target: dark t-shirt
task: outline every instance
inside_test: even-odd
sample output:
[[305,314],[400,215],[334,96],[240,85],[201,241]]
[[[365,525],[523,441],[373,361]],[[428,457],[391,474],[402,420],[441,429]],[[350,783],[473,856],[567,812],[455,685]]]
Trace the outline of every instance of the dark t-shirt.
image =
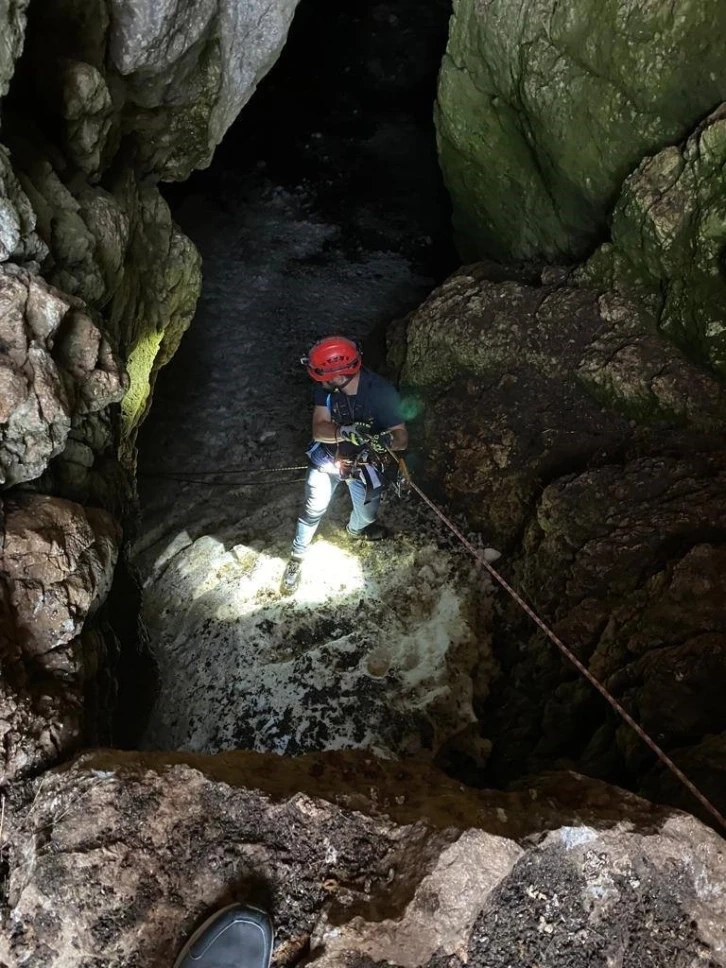
[[[387,380],[375,373],[362,368],[356,395],[347,395],[342,390],[330,391],[321,386],[315,386],[313,400],[315,406],[326,406],[330,411],[333,422],[339,426],[349,425],[355,423],[369,423],[373,434],[378,434],[390,428],[404,423],[400,397],[397,391]],[[312,462],[317,466],[327,463],[334,456],[348,457],[353,455],[360,449],[347,442],[337,444],[319,444],[310,455]]]

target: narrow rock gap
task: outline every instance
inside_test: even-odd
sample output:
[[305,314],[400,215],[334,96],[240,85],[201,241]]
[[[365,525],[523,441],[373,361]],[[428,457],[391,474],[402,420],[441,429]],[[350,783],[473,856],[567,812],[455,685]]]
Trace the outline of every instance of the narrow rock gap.
[[[301,589],[292,601],[280,599],[277,590],[302,494],[301,482],[253,487],[189,484],[143,475],[167,471],[178,474],[232,469],[241,483],[255,470],[302,464],[309,433],[310,382],[297,360],[314,339],[336,330],[367,339],[368,359],[377,360],[383,325],[415,308],[456,264],[450,237],[450,213],[436,159],[432,115],[436,70],[445,46],[448,3],[433,4],[423,15],[414,2],[358,3],[342,12],[327,0],[309,0],[300,6],[282,57],[218,150],[211,168],[166,192],[181,227],[200,248],[204,262],[204,290],[195,321],[156,387],[154,406],[139,438],[143,522],[134,557],[145,579],[143,612],[159,670],[158,698],[141,746],[206,751],[247,747],[284,753],[360,746],[387,755],[437,755],[461,734],[477,730],[471,704],[474,669],[491,661],[486,636],[476,630],[483,610],[464,552],[444,550],[441,531],[412,500],[385,506],[383,516],[396,532],[388,551],[353,548],[344,536],[346,497],[337,498],[314,546]],[[311,62],[312,41],[323,54]]]

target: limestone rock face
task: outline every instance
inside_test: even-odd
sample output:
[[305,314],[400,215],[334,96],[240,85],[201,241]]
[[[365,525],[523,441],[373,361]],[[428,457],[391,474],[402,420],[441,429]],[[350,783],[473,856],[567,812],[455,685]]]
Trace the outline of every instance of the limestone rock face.
[[42,272],[57,288],[85,300],[104,320],[105,326],[125,361],[129,378],[122,406],[122,431],[130,452],[136,430],[147,409],[157,372],[172,356],[192,319],[201,284],[201,261],[197,250],[172,221],[169,209],[153,182],[139,179],[128,167],[107,183],[107,189],[80,181],[71,193],[46,156],[25,141],[15,143],[15,157],[23,187],[37,215],[37,232],[50,253],[42,264]]
[[3,484],[9,485],[37,478],[45,469],[49,461],[64,449],[74,416],[94,413],[121,399],[127,385],[127,380],[111,347],[80,302],[51,287],[41,278],[15,265],[5,264],[0,269],[0,469]]
[[19,261],[43,260],[48,255],[48,250],[35,231],[36,215],[30,202],[13,170],[7,151],[0,145],[0,262],[12,259]]
[[[726,458],[720,433],[725,408],[722,384],[694,365],[662,336],[642,306],[617,294],[571,288],[553,279],[548,285],[487,281],[487,266],[472,266],[454,275],[400,326],[392,345],[408,395],[420,397],[413,439],[422,434],[427,482],[461,510],[493,546],[511,549],[505,572],[646,728],[686,763],[693,747],[697,776],[720,802],[726,801],[726,776],[720,744],[715,741],[694,753],[706,738],[726,740],[719,682],[726,667],[726,625],[721,604],[726,593],[721,565],[726,494]],[[556,763],[574,764],[598,775],[638,778],[648,771],[650,762],[640,742],[624,727],[603,723],[601,700],[563,661],[518,609],[502,598],[501,632],[493,631],[493,654],[501,663],[502,677],[478,712],[494,747],[489,766],[503,778]],[[500,637],[512,644],[497,648]],[[703,756],[712,756],[710,772]]]
[[14,71],[15,62],[22,50],[23,41],[26,19],[26,12],[29,0],[0,0],[0,29],[4,41],[0,46],[0,98],[6,94]]
[[646,946],[653,965],[726,964],[723,840],[690,816],[667,813],[612,787],[569,774],[558,774],[516,794],[467,791],[434,771],[410,764],[384,763],[364,754],[336,753],[290,759],[252,754],[197,757],[91,753],[63,772],[47,775],[6,811],[7,894],[0,937],[0,957],[6,964],[42,968],[88,968],[100,959],[111,968],[168,965],[188,934],[212,909],[237,899],[265,904],[276,925],[276,964],[293,965],[308,951],[321,966],[380,965],[503,968],[516,964],[583,965],[638,960]]
[[441,164],[452,199],[460,248],[465,258],[490,257],[506,260],[537,258],[555,260],[580,256],[601,236],[611,202],[622,182],[644,156],[684,137],[703,116],[726,97],[726,82],[719,63],[726,32],[726,7],[718,0],[682,0],[675,9],[656,0],[456,0],[447,50],[440,77],[436,116]]
[[109,36],[110,62],[125,79],[131,124],[138,133],[139,152],[148,165],[164,177],[185,178],[193,168],[208,166],[215,147],[280,53],[298,0],[252,0],[241,5],[235,0],[206,0],[201,4],[182,0],[169,0],[161,5],[152,0],[111,0],[112,27]]
[[96,173],[123,135],[129,139],[136,162],[144,172],[166,179],[184,179],[196,168],[207,166],[217,145],[262,78],[277,60],[298,0],[253,1],[241,4],[235,0],[140,0],[40,0],[32,7],[29,31],[30,61],[46,60],[45,71],[35,81],[41,91],[55,100],[63,120],[65,149],[82,171]]
[[[146,412],[158,369],[172,356],[192,317],[201,284],[199,254],[174,224],[155,183],[160,179],[181,179],[210,162],[215,146],[277,58],[298,0],[238,4],[237,0],[139,2],[132,0],[37,0],[30,11],[21,58],[6,108],[12,161],[0,154],[0,259],[39,263],[42,275],[61,290],[84,299],[102,318],[113,343],[129,366],[130,384],[121,415],[125,454],[131,459],[136,429]],[[9,36],[18,40],[8,47],[8,75],[21,46],[24,4],[12,4]]]
[[17,494],[4,500],[2,511],[2,544],[0,548],[0,598],[0,659],[3,674],[0,696],[1,783],[31,769],[37,769],[72,751],[82,737],[84,690],[87,680],[94,674],[98,656],[87,653],[82,641],[83,626],[104,600],[109,589],[117,555],[120,530],[108,513],[44,495]]
[[726,105],[722,105],[680,147],[672,145],[642,162],[624,184],[612,217],[611,240],[598,250],[576,277],[587,284],[629,290],[657,316],[661,328],[688,352],[726,374],[726,292],[722,272],[722,255],[726,239],[726,193],[723,182],[723,168],[726,163]]

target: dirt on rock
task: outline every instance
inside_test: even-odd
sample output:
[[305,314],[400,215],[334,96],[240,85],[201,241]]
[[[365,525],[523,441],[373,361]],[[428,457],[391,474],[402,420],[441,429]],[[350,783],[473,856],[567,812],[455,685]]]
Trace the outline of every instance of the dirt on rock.
[[615,788],[569,774],[552,775],[517,793],[474,792],[421,765],[385,762],[361,752],[342,752],[291,758],[242,752],[209,757],[186,754],[127,754],[111,751],[88,754],[63,771],[46,774],[6,804],[3,849],[8,867],[0,909],[0,962],[16,968],[166,968],[189,933],[216,907],[235,901],[251,901],[269,908],[277,930],[274,965],[295,965],[310,958],[321,967],[391,964],[411,968],[467,965],[483,968],[637,965],[659,968],[726,965],[723,840],[690,816],[669,813]]

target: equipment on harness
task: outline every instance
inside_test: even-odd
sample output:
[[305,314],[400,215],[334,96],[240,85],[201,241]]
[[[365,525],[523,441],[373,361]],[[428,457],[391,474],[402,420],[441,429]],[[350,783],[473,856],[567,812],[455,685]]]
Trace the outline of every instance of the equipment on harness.
[[364,449],[354,458],[348,461],[336,461],[338,466],[347,464],[349,469],[346,476],[359,476],[366,485],[365,504],[387,487],[391,487],[398,498],[402,497],[403,491],[407,489],[410,481],[410,475],[404,460],[391,449],[392,437],[391,432],[385,432],[375,435],[366,435]]
[[393,441],[393,436],[390,431],[386,431],[369,437],[367,441],[368,445],[377,453],[381,454],[390,453]]
[[341,336],[331,336],[319,341],[311,347],[307,356],[301,358],[301,362],[307,369],[309,375],[315,382],[324,383],[337,376],[347,376],[352,379],[361,369],[362,359],[359,346],[351,340]]

